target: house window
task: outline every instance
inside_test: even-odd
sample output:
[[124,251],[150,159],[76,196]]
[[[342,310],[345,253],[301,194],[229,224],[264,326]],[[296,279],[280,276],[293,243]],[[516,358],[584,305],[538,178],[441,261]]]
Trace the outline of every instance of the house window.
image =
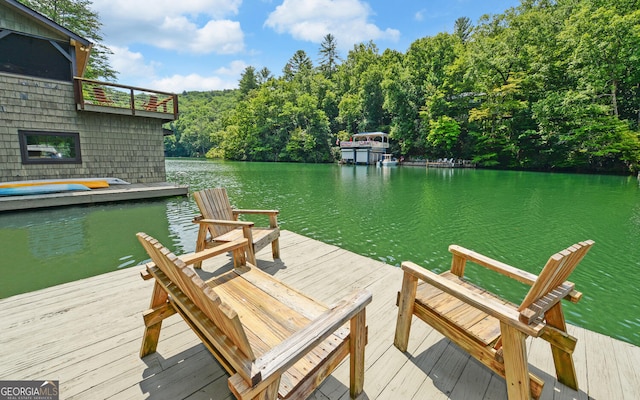
[[19,131],[19,136],[22,160],[22,164],[60,164],[58,163],[74,164],[81,163],[80,142],[79,133],[28,131]]

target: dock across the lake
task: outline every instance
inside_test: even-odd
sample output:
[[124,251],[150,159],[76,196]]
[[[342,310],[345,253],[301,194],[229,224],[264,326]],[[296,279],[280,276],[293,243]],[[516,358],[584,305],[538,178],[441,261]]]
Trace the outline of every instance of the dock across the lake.
[[[61,399],[233,399],[227,385],[227,374],[180,317],[174,316],[165,321],[157,352],[142,359],[138,357],[143,330],[142,312],[148,308],[154,282],[141,280],[139,273],[144,267],[138,266],[0,300],[0,380],[59,380]],[[506,399],[505,382],[422,322],[414,321],[407,353],[403,353],[393,346],[396,315],[396,294],[401,285],[402,275],[399,268],[284,230],[281,237],[281,260],[272,261],[269,248],[258,253],[258,265],[282,281],[327,304],[331,304],[356,288],[367,288],[373,295],[373,302],[367,307],[368,343],[366,347],[364,399]],[[541,399],[640,399],[640,348],[581,328],[569,326],[570,333],[579,339],[574,354],[580,391],[573,391],[556,381],[551,353],[547,342],[538,339],[528,342],[528,356],[533,372],[546,381]],[[310,397],[314,399],[348,399],[349,365],[347,360]],[[203,274],[210,276],[231,265],[231,258],[224,256],[203,265]]]
[[470,160],[452,159],[454,158],[448,159],[444,158],[446,159],[428,160],[426,162],[426,167],[429,168],[476,168],[476,164]]
[[73,191],[56,193],[20,196],[6,196],[0,197],[0,212],[54,207],[76,205],[135,200],[140,200],[164,197],[183,196],[188,194],[188,187],[165,182],[157,183],[117,185],[112,185],[107,188],[94,189],[89,191]]

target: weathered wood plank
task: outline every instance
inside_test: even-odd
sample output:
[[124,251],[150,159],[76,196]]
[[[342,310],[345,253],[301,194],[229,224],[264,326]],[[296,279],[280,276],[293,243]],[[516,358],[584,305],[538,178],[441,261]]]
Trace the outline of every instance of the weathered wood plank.
[[406,356],[408,361],[399,369],[397,374],[392,378],[380,394],[380,398],[397,399],[410,399],[414,397],[419,387],[428,377],[433,367],[439,359],[448,345],[448,341],[439,333],[429,328],[428,326],[415,318],[411,329],[413,333],[409,338]]
[[618,343],[618,345],[613,347],[613,358],[615,359],[618,366],[619,376],[621,382],[621,386],[623,394],[623,399],[640,399],[640,377],[637,373],[633,373],[638,369],[638,363],[640,360],[640,348],[631,345],[626,343]]
[[[587,386],[589,396],[598,399],[624,399],[623,390],[621,384],[619,368],[619,361],[614,358],[615,353],[612,339],[603,335],[599,335],[589,331],[585,331],[585,339],[589,344],[587,356],[588,374],[588,379]],[[605,386],[603,382],[607,383]]]
[[475,400],[482,400],[493,375],[490,370],[483,365],[472,358],[471,358],[465,367],[460,377],[452,391],[450,398],[456,399]]

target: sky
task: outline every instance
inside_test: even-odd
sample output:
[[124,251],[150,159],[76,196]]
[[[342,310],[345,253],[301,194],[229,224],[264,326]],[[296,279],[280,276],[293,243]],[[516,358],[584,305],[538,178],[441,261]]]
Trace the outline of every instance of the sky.
[[102,23],[103,44],[110,48],[113,53],[110,59],[112,67],[118,71],[117,83],[149,89],[170,92],[221,90],[237,88],[241,74],[248,65],[258,70],[267,67],[274,76],[281,76],[283,67],[297,50],[304,50],[314,63],[318,65],[320,44],[327,33],[331,33],[336,39],[340,56],[344,59],[355,44],[373,41],[382,53],[387,47],[404,53],[415,40],[443,32],[453,32],[454,22],[458,17],[469,17],[474,25],[483,14],[498,14],[519,4],[519,0],[239,0],[93,0],[92,9],[97,12]]

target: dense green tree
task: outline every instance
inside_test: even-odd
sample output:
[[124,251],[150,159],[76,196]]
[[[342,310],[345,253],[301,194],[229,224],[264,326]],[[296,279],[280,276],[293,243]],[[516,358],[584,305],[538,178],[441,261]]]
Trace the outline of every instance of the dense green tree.
[[258,71],[257,77],[257,81],[259,85],[266,83],[270,78],[271,80],[272,76],[271,72],[267,67],[263,67],[260,71]]
[[242,96],[247,96],[251,91],[255,89],[259,86],[258,77],[255,71],[255,68],[251,66],[247,66],[241,74],[241,78],[239,82],[239,91]]
[[461,17],[455,20],[454,27],[454,34],[460,39],[462,43],[466,43],[470,39],[473,27],[471,21],[468,17]]
[[640,8],[626,14],[621,14],[616,7],[597,7],[587,2],[582,2],[568,19],[560,36],[566,54],[570,56],[568,67],[568,74],[574,77],[578,84],[578,88],[590,94],[595,101],[605,100],[609,104],[612,114],[617,117],[622,115],[623,119],[635,119],[639,98],[637,94],[626,98],[620,94],[626,90],[633,94],[640,80]]
[[[640,19],[638,3],[632,0],[522,0],[521,5],[496,15],[483,16],[473,28],[465,17],[456,21],[453,34],[444,33],[415,40],[405,53],[386,49],[381,55],[373,42],[356,44],[341,64],[334,64],[331,57],[321,58],[317,70],[303,51],[297,51],[284,68],[282,77],[272,77],[268,71],[256,75],[235,92],[221,97],[231,101],[223,102],[190,93],[181,102],[181,119],[172,124],[176,139],[166,139],[167,151],[196,156],[210,145],[209,155],[241,160],[316,162],[331,161],[335,151],[330,146],[360,131],[386,131],[392,135],[392,152],[407,157],[472,158],[483,166],[548,170],[570,170],[627,173],[640,167],[640,144],[638,128],[640,120]],[[320,54],[331,55],[333,38],[325,37]],[[238,100],[241,91],[252,94]]]
[[220,141],[220,137],[215,135],[224,125],[224,114],[236,107],[239,90],[213,92],[185,92],[179,96],[180,110],[180,118],[168,124],[175,135],[165,137],[165,151],[168,156],[204,156],[212,147],[216,147]]
[[294,78],[297,74],[301,73],[306,74],[311,72],[313,68],[313,63],[304,50],[297,50],[284,67],[283,71],[285,79],[290,80]]
[[[428,144],[425,140],[430,131],[429,124],[444,115],[463,120],[467,118],[466,114],[468,107],[458,110],[460,101],[464,102],[466,98],[459,95],[460,91],[464,89],[464,73],[460,71],[461,66],[457,62],[463,50],[462,43],[457,36],[444,33],[432,37],[428,37],[417,40],[412,44],[407,52],[404,62],[408,82],[405,86],[410,85],[414,88],[410,92],[412,96],[411,103],[415,104],[412,117],[413,123],[413,129],[404,129],[393,133],[395,138],[403,137],[403,144],[413,147],[408,154],[418,152],[430,156],[434,156],[441,151],[430,149]],[[404,121],[405,127],[409,121]]]
[[430,130],[427,136],[427,141],[434,149],[435,156],[444,157],[449,157],[454,155],[453,153],[454,147],[457,143],[460,133],[460,127],[456,120],[445,115],[438,118],[438,119],[430,123]]
[[340,59],[337,48],[337,42],[334,36],[329,33],[323,39],[319,52],[320,56],[319,69],[326,77],[330,79],[335,72],[339,63]]
[[344,125],[347,131],[353,134],[361,131],[386,130],[389,121],[386,112],[383,107],[384,95],[381,87],[384,76],[384,72],[377,46],[373,42],[357,44],[348,54],[347,58],[340,66],[334,77],[336,81],[336,90],[342,97],[339,106],[339,119]]
[[389,134],[397,145],[400,154],[407,156],[414,154],[424,155],[424,139],[419,136],[420,129],[419,110],[423,100],[419,95],[418,82],[415,78],[411,69],[405,64],[405,56],[399,53],[394,56],[388,53],[384,79],[381,84],[384,95],[384,102],[383,106],[390,118]]

